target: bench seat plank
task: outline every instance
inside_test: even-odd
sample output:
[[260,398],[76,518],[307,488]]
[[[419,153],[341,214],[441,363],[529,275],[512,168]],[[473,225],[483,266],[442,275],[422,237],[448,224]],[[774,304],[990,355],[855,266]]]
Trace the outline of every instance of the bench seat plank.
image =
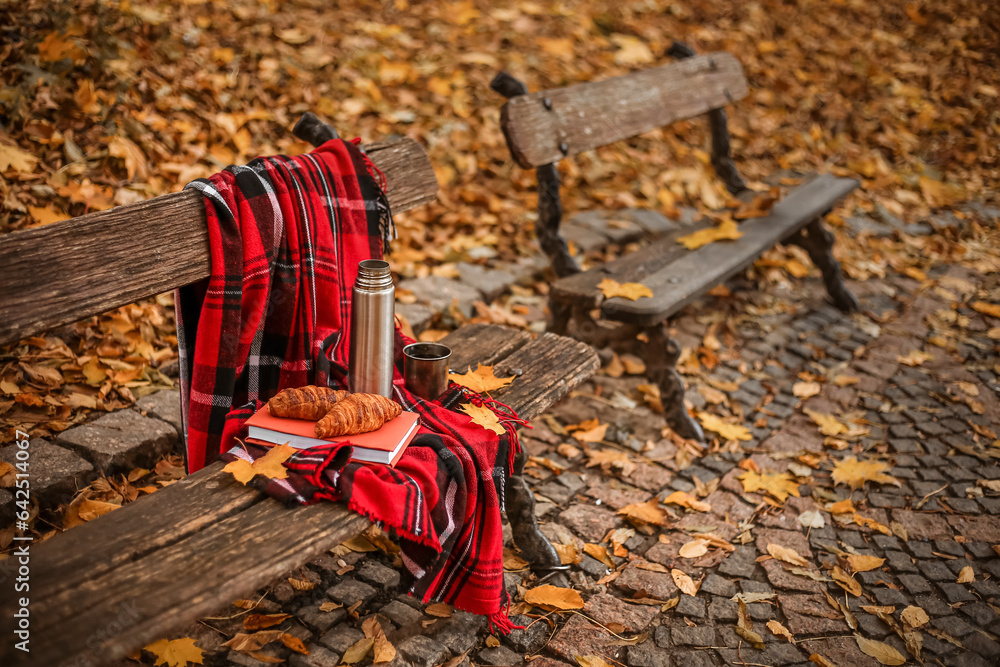
[[677,242],[677,238],[708,226],[704,224],[677,231],[635,252],[593,269],[561,279],[552,286],[552,298],[572,302],[586,308],[595,306],[600,293],[596,285],[606,277],[622,282],[640,282],[651,289],[653,296],[631,301],[618,297],[604,301],[601,307],[604,318],[644,326],[653,326],[678,311],[690,302],[752,263],[762,252],[785,239],[827,211],[838,201],[857,187],[857,180],[823,175],[795,188],[774,206],[767,216],[743,221],[738,225],[744,236],[737,240],[715,242],[690,251]]
[[[28,656],[14,650],[11,641],[1,645],[0,664],[62,665],[84,656],[97,665],[112,661],[222,607],[225,602],[248,594],[361,531],[368,523],[339,504],[324,503],[316,506],[288,508],[236,482],[216,463],[172,486],[32,547],[31,613],[32,651]],[[452,368],[460,369],[477,362],[496,363],[501,369],[520,368],[524,373],[510,386],[494,394],[527,418],[535,416],[591,374],[599,366],[595,352],[583,344],[548,333],[534,340],[528,333],[491,325],[469,325],[449,335],[444,342],[453,348]],[[12,597],[0,600],[0,616],[9,622],[14,610]],[[193,516],[205,512],[208,518]]]
[[501,124],[514,160],[523,168],[532,168],[643,133],[724,106],[748,95],[747,83],[740,63],[732,54],[715,52],[605,80],[514,96],[501,108]]
[[[182,191],[36,228],[0,235],[0,264],[3,268],[3,288],[0,292],[0,345],[155,295],[207,277],[210,271],[208,240],[202,196],[194,191]],[[401,212],[433,201],[437,191],[436,177],[424,149],[410,138],[365,145],[372,162],[384,172],[388,181],[388,198],[393,212]]]

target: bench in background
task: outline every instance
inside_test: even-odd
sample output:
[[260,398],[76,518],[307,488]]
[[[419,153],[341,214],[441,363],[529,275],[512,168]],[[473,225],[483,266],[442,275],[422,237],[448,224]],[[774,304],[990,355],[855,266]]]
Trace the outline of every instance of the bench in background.
[[[549,293],[552,332],[570,334],[598,346],[615,340],[633,343],[639,334],[645,341],[639,348],[651,378],[658,383],[668,424],[682,437],[705,440],[701,429],[684,408],[684,384],[675,367],[681,351],[666,329],[665,320],[686,305],[752,263],[763,251],[780,242],[802,245],[821,272],[833,302],[844,311],[856,310],[859,304],[844,284],[840,266],[832,255],[833,235],[821,225],[821,218],[858,185],[856,180],[827,176],[807,177],[764,216],[740,223],[741,239],[714,243],[690,251],[676,241],[678,237],[712,225],[708,222],[671,232],[654,243],[611,262],[582,271],[559,232],[562,215],[558,160],[707,112],[711,126],[713,168],[734,196],[748,202],[752,198],[732,159],[724,106],[748,95],[748,85],[739,61],[725,51],[698,56],[687,46],[676,42],[667,53],[679,59],[674,63],[609,79],[529,94],[525,85],[505,72],[499,73],[490,86],[509,99],[501,109],[501,125],[513,159],[523,168],[536,168],[539,189],[536,233],[557,277]],[[639,282],[649,287],[654,296],[631,301],[620,297],[603,300],[597,285],[607,277],[620,283]],[[620,323],[611,328],[592,318],[589,312],[600,305],[600,320]]]

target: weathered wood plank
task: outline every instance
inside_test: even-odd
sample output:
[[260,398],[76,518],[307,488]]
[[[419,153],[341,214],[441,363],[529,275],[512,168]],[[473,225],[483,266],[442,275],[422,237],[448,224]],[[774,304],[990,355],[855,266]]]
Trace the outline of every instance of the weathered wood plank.
[[529,168],[555,162],[565,157],[635,136],[647,131],[724,106],[747,95],[748,89],[741,65],[735,57],[725,52],[716,52],[605,80],[538,92],[512,98],[501,109],[501,124],[514,160],[522,167]]
[[[37,228],[0,236],[0,264],[3,268],[0,293],[0,345],[206,278],[210,271],[208,243],[202,199],[195,191],[183,191]],[[411,138],[395,141],[372,144],[365,147],[373,163],[385,173],[388,183],[388,196],[393,212],[404,211],[433,201],[438,185],[425,150]]]
[[510,385],[495,392],[496,398],[514,408],[522,418],[529,419],[539,414],[595,372],[600,365],[596,352],[584,343],[546,332],[530,344],[521,348],[496,364],[497,376],[521,372],[520,376]]
[[[260,587],[359,532],[368,522],[337,504],[287,508],[234,481],[218,463],[170,487],[32,548],[31,612],[32,652],[28,657],[14,650],[10,642],[0,643],[0,664],[54,666],[88,657],[93,665],[112,661]],[[571,389],[598,366],[593,350],[575,341],[548,334],[532,340],[530,334],[493,325],[471,325],[447,336],[456,364],[495,363],[506,369],[518,367],[526,371],[501,398],[525,417],[531,417]],[[10,623],[14,609],[13,595],[0,598],[0,626]]]
[[767,216],[744,221],[739,225],[743,235],[739,240],[717,242],[683,253],[680,257],[640,281],[650,288],[654,296],[631,301],[618,297],[604,301],[602,311],[603,317],[638,325],[654,325],[679,310],[691,301],[752,263],[763,251],[786,238],[813,220],[827,212],[835,203],[855,189],[859,183],[855,180],[824,175],[794,190],[775,205]]

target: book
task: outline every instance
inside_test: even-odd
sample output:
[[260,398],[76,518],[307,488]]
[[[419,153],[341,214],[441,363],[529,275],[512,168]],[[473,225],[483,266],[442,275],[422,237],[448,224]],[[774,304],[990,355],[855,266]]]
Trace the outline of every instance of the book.
[[416,413],[404,411],[375,431],[360,434],[324,439],[315,437],[315,421],[281,418],[271,415],[266,405],[247,420],[248,438],[265,444],[287,444],[298,449],[305,449],[336,442],[349,443],[354,446],[352,460],[394,466],[418,430],[419,418]]

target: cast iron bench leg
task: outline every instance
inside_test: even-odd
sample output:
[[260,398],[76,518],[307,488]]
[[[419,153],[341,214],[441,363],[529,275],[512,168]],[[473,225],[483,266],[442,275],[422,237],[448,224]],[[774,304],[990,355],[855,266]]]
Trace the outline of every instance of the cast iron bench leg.
[[701,427],[688,413],[684,405],[685,385],[676,368],[681,349],[677,341],[669,337],[666,323],[644,329],[649,341],[642,347],[642,355],[646,364],[648,376],[658,385],[665,418],[672,429],[683,438],[704,442],[705,438]]
[[841,311],[850,312],[859,310],[859,304],[855,296],[849,291],[844,282],[841,266],[833,256],[834,235],[822,225],[821,220],[817,218],[809,223],[806,227],[787,239],[787,242],[797,245],[806,250],[814,264],[820,268],[825,286],[833,302]]
[[565,569],[557,552],[548,540],[541,532],[535,514],[535,499],[526,481],[522,478],[523,469],[527,459],[527,455],[523,450],[516,458],[512,474],[507,480],[505,487],[505,501],[507,517],[512,529],[512,536],[516,545],[525,555],[536,572]]

